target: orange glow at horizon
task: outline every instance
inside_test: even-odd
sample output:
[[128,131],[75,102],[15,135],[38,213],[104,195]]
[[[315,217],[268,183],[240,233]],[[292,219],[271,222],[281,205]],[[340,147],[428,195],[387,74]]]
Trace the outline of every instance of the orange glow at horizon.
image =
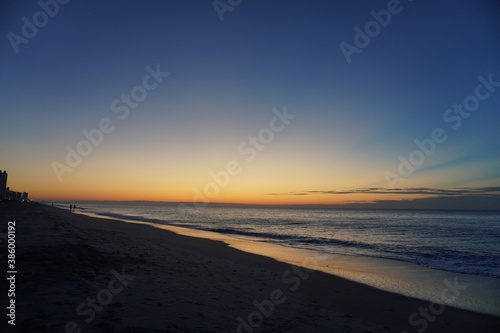
[[[123,153],[118,157],[111,147],[102,147],[110,150],[98,152],[71,172],[64,175],[63,181],[59,182],[50,166],[53,159],[40,153],[33,153],[30,158],[37,157],[40,161],[41,168],[33,168],[28,161],[28,155],[21,155],[20,159],[27,159],[20,167],[6,163],[3,168],[9,172],[8,185],[14,191],[29,192],[29,199],[51,201],[76,201],[80,200],[111,201],[211,202],[268,205],[305,205],[310,204],[339,205],[353,203],[371,203],[381,200],[396,200],[422,198],[422,195],[377,194],[369,193],[341,194],[312,193],[307,191],[345,191],[369,187],[387,187],[382,176],[381,167],[374,162],[367,166],[359,161],[338,163],[332,167],[326,160],[319,164],[313,163],[299,153],[277,154],[273,151],[265,151],[252,162],[247,162],[231,152],[209,159],[205,155],[198,161],[199,156],[185,153],[182,158],[172,159],[168,156],[156,156],[140,155],[129,158]],[[405,187],[417,187],[434,186],[460,176],[461,170],[449,169],[434,173],[435,177],[417,174],[406,180]],[[241,168],[240,172],[230,177],[223,176],[227,163],[237,159]]]
[[[309,194],[305,195],[281,194],[270,194],[270,192],[264,192],[241,190],[223,191],[212,197],[207,193],[197,188],[172,190],[172,187],[169,192],[157,187],[155,191],[143,188],[139,190],[134,191],[127,188],[115,188],[111,190],[104,188],[96,188],[74,187],[70,186],[72,185],[57,189],[55,188],[51,191],[42,191],[38,192],[36,187],[31,189],[30,198],[35,200],[52,201],[154,201],[162,202],[215,203],[249,204],[260,205],[340,205],[352,203],[372,203],[381,200],[398,200],[403,199],[400,195],[382,194],[368,194],[364,193],[356,194]],[[409,196],[405,196],[404,199],[413,199],[423,197],[420,195],[413,195]]]
[[[372,183],[366,175],[358,184],[351,184],[346,180],[335,179],[328,182],[318,176],[312,176],[307,179],[297,179],[294,175],[300,171],[300,165],[284,171],[282,166],[275,166],[265,169],[265,165],[256,164],[255,169],[249,170],[233,177],[223,186],[219,184],[205,172],[192,172],[199,177],[191,176],[191,172],[181,172],[180,168],[172,168],[170,176],[163,174],[163,170],[151,168],[147,176],[140,172],[140,167],[131,165],[115,170],[103,165],[97,173],[94,168],[83,166],[74,171],[77,175],[68,175],[63,182],[54,181],[54,174],[43,169],[27,172],[18,172],[23,170],[9,173],[8,186],[15,191],[29,192],[29,199],[48,201],[143,201],[232,203],[266,205],[305,205],[309,204],[340,205],[348,203],[370,203],[379,200],[397,200],[402,199],[400,195],[359,193],[355,194],[333,194],[311,193],[302,196],[300,191],[325,190],[345,190],[361,188],[363,183]],[[422,197],[415,195],[403,197],[407,199]]]

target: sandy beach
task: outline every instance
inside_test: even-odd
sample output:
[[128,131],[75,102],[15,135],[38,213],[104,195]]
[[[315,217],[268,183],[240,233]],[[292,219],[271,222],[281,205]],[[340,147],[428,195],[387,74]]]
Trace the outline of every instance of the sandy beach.
[[[180,235],[146,225],[90,217],[36,203],[0,203],[2,262],[6,273],[7,221],[15,221],[16,250],[15,315],[15,327],[7,323],[8,317],[3,315],[2,327],[8,332],[366,332],[497,332],[500,327],[500,317],[492,316],[435,304],[383,291],[322,272],[310,270],[234,249],[222,242]],[[8,299],[3,295],[2,304],[4,311],[8,305]]]

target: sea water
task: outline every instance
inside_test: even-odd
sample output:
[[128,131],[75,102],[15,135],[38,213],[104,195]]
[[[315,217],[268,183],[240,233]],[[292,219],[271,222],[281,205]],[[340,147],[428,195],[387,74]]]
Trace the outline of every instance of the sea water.
[[[295,264],[301,264],[301,258],[319,258],[311,268],[320,270],[386,290],[410,296],[482,312],[500,315],[500,211],[369,210],[331,209],[203,207],[195,209],[160,203],[97,203],[81,202],[76,204],[80,211],[113,218],[145,222],[172,228],[179,227],[199,232],[191,233],[176,229],[180,233],[222,240],[235,247],[246,251],[264,255]],[[440,292],[454,284],[465,287],[460,297],[448,302],[439,299]]]
[[174,206],[152,205],[100,204],[79,203],[79,208],[87,212],[116,218],[129,219],[217,232],[238,237],[251,237],[260,241],[329,253],[367,256],[405,261],[432,268],[455,272],[500,278],[500,211],[448,211],[392,210],[299,209],[272,208],[220,208],[208,207],[195,210],[196,214],[185,214],[184,210]]

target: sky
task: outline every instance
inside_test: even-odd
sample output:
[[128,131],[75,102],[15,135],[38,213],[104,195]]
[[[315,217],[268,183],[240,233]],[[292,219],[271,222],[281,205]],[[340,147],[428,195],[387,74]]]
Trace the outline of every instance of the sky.
[[8,172],[8,186],[14,191],[26,191],[34,200],[137,200],[266,204],[365,204],[414,201],[431,206],[428,201],[455,198],[458,205],[468,202],[473,209],[488,201],[491,208],[500,203],[500,7],[496,1],[393,1],[226,1],[119,1],[43,0],[2,2],[0,10],[0,169]]

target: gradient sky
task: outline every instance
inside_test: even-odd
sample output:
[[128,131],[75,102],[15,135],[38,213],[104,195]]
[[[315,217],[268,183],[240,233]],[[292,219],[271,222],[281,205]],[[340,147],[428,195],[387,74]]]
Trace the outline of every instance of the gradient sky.
[[[354,45],[356,25],[364,31],[366,23],[375,20],[369,11],[386,10],[391,1],[243,1],[220,18],[211,1],[72,1],[62,6],[33,37],[13,48],[9,32],[23,37],[23,18],[43,20],[42,8],[35,1],[12,1],[1,8],[0,77],[0,169],[9,171],[8,186],[17,191],[27,191],[34,200],[113,200],[202,201],[277,204],[334,204],[422,198],[443,195],[439,192],[406,191],[402,189],[466,189],[470,195],[489,187],[485,195],[498,196],[500,183],[500,87],[480,88],[481,95],[489,94],[461,124],[443,119],[446,111],[476,92],[480,76],[500,83],[500,6],[494,1],[402,0],[390,22],[347,62],[339,45],[343,42]],[[66,165],[67,145],[73,149],[85,138],[81,131],[94,129],[107,117],[115,128],[71,171],[56,176],[54,162]],[[170,73],[122,120],[112,108],[113,101],[142,84],[148,67]],[[412,173],[391,184],[386,178],[387,171],[398,176],[399,156],[407,160],[418,148],[414,141],[430,139],[435,128],[441,128],[446,136]],[[284,111],[297,116],[270,137],[268,129],[276,111]],[[227,183],[216,184],[208,173],[224,171],[231,160],[239,166]],[[261,132],[268,142],[253,155],[249,138]]]

